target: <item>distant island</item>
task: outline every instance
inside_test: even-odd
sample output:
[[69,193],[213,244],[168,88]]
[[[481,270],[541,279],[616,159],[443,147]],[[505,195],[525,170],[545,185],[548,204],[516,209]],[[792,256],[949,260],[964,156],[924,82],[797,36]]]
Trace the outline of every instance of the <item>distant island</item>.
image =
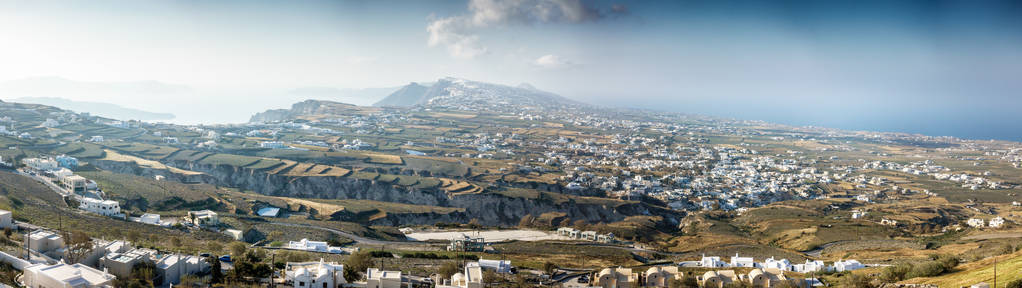
[[95,115],[121,120],[137,120],[150,121],[171,120],[177,117],[173,114],[167,113],[153,112],[130,108],[120,106],[116,104],[97,102],[75,101],[67,99],[54,97],[25,97],[10,100],[17,102],[39,104],[46,105],[79,112],[86,112]]

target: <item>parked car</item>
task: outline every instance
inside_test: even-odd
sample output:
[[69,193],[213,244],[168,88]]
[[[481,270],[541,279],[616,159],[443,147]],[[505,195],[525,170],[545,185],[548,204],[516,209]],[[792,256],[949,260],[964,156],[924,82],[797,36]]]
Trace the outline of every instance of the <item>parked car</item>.
[[578,284],[579,283],[583,283],[581,284],[589,283],[589,277],[585,275],[581,276],[577,279]]

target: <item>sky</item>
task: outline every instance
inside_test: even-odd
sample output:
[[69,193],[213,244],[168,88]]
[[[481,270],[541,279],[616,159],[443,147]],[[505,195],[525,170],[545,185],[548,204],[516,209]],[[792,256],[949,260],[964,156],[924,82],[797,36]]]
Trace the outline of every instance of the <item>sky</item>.
[[[604,105],[625,106],[782,123],[864,130],[909,132],[980,139],[1022,139],[1022,1],[621,1],[613,0],[301,1],[36,1],[0,0],[0,99],[53,94],[75,100],[114,101],[123,106],[158,112],[176,112],[182,121],[244,122],[251,113],[270,108],[282,108],[302,97],[292,91],[394,87],[413,82],[427,82],[447,76],[512,85],[525,83],[580,101]],[[64,85],[51,93],[30,93]]]

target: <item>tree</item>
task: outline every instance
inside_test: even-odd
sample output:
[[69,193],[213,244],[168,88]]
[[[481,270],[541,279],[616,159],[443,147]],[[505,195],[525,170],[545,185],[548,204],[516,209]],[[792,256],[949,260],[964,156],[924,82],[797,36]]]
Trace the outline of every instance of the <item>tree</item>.
[[1016,280],[1008,282],[1005,287],[1006,288],[1022,288],[1022,279],[1016,279]]
[[846,277],[844,285],[840,287],[864,288],[871,288],[875,286],[871,282],[871,278],[866,276],[862,275],[851,273]]
[[93,245],[91,237],[85,232],[80,230],[75,230],[71,232],[65,233],[66,245],[65,257],[68,263],[78,263],[93,251]]
[[156,272],[156,267],[155,263],[148,261],[142,261],[135,264],[132,269],[129,279],[134,279],[149,286],[153,286],[163,284],[161,283],[153,282],[157,275]]
[[362,279],[362,273],[372,266],[372,257],[370,253],[366,251],[359,251],[350,255],[344,262],[344,277],[349,282],[354,282]]
[[211,271],[210,284],[215,284],[223,282],[223,278],[222,267],[218,257],[212,256],[210,260],[211,266]]
[[552,276],[554,273],[557,267],[556,265],[551,262],[548,261],[544,263],[543,267],[543,271],[547,274]]
[[446,279],[451,278],[451,276],[459,272],[460,269],[458,263],[454,261],[448,261],[441,265],[439,269],[438,268],[438,273],[442,278]]
[[473,229],[477,229],[481,227],[482,226],[477,218],[473,218],[468,222],[468,226]]
[[244,256],[246,251],[247,251],[248,245],[242,242],[232,242],[229,247],[229,248],[231,252],[231,256],[234,258],[240,258]]
[[201,281],[197,276],[191,275],[182,275],[179,279],[179,284],[174,286],[177,287],[193,287],[201,283]]

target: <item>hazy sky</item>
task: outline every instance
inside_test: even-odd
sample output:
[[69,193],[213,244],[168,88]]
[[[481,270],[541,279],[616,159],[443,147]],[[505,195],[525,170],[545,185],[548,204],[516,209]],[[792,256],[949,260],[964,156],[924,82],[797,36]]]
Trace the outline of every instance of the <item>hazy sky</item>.
[[577,100],[806,125],[912,132],[980,138],[1022,139],[1022,1],[580,1],[574,0],[348,1],[0,1],[0,82],[48,75],[86,82],[155,81],[183,86],[220,97],[219,104],[259,94],[271,99],[274,91],[310,87],[364,88],[394,86],[448,76],[508,84],[527,83]]

